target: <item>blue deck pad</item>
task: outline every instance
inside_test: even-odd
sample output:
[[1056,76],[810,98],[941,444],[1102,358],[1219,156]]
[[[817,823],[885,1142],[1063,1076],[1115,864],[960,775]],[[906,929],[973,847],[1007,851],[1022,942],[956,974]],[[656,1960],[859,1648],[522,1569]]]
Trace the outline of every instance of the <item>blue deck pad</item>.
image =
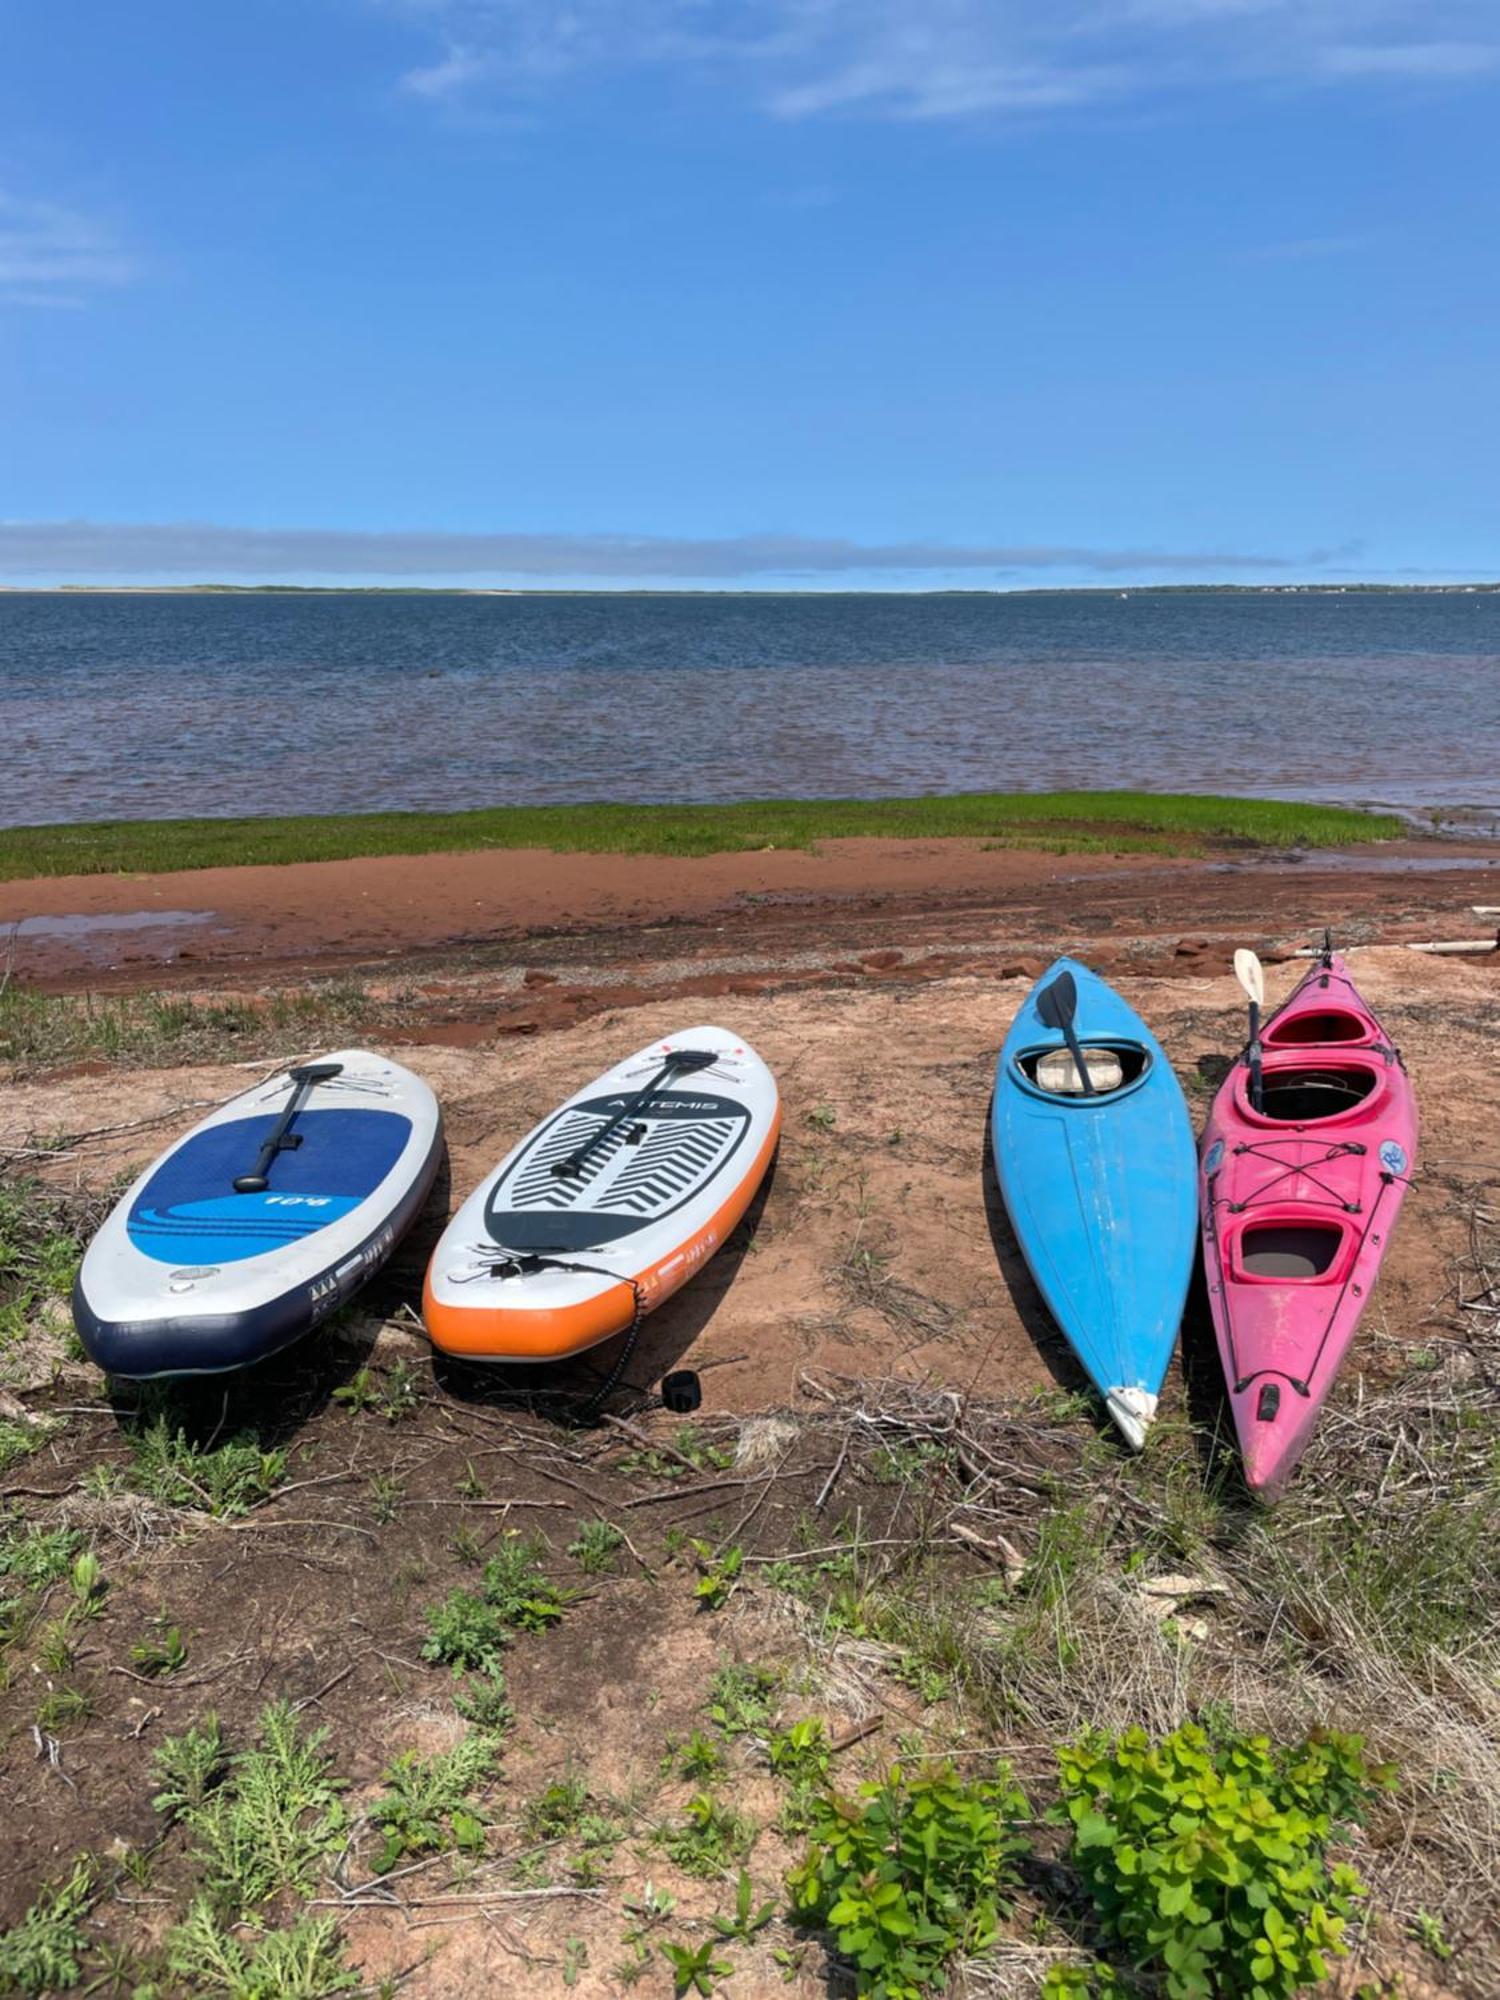
[[396,1112],[344,1108],[303,1111],[292,1128],[303,1144],[275,1156],[264,1193],[235,1194],[233,1180],[254,1171],[260,1148],[279,1120],[279,1110],[203,1130],[164,1160],[134,1200],[126,1225],[131,1243],[147,1257],[168,1264],[225,1264],[292,1246],[351,1212],[380,1185],[400,1157],[411,1131],[411,1120]]

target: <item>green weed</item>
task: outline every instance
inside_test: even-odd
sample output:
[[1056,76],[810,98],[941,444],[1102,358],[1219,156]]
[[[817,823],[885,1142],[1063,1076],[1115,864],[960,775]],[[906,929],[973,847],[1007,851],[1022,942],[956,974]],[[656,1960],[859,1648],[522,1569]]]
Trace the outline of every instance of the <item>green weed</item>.
[[1017,1862],[1028,1846],[1018,1827],[1030,1815],[1027,1800],[1002,1765],[991,1778],[963,1782],[949,1765],[908,1773],[897,1765],[879,1782],[862,1786],[855,1800],[826,1794],[816,1804],[806,1857],[787,1877],[792,1910],[798,1921],[832,1930],[840,1952],[854,1964],[861,2000],[912,2000],[940,1984],[952,1960],[981,1952],[995,1940],[1018,1881]]
[[753,1842],[756,1831],[749,1821],[705,1792],[690,1799],[679,1822],[659,1828],[653,1836],[666,1854],[684,1874],[711,1880],[723,1874],[728,1866],[746,1856]]
[[161,1616],[154,1621],[155,1636],[137,1643],[131,1650],[131,1658],[136,1671],[149,1677],[166,1677],[180,1670],[188,1660],[188,1648],[179,1626]]
[[624,1541],[623,1532],[611,1522],[596,1518],[578,1520],[575,1537],[568,1545],[567,1552],[588,1575],[599,1575],[615,1570],[617,1554]]
[[711,1919],[714,1929],[722,1939],[751,1943],[756,1934],[773,1920],[776,1914],[776,1905],[773,1899],[757,1907],[754,1900],[754,1887],[748,1872],[741,1868],[737,1883],[735,1910],[733,1917],[715,1916]]
[[359,1990],[360,1976],[342,1963],[338,1924],[332,1916],[305,1918],[283,1929],[252,1930],[243,1938],[221,1922],[209,1901],[196,1899],[185,1920],[171,1931],[167,1941],[167,1963],[172,1973],[202,1993],[228,2000],[324,2000],[324,1996]]
[[384,1842],[374,1870],[384,1874],[404,1856],[455,1849],[473,1854],[484,1850],[484,1824],[468,1805],[475,1790],[492,1774],[495,1764],[494,1744],[483,1735],[471,1734],[445,1753],[424,1757],[409,1751],[398,1757],[385,1773],[386,1792],[370,1807],[370,1819]]
[[0,1990],[27,1995],[39,1995],[76,1985],[81,1976],[81,1959],[88,1946],[82,1925],[94,1895],[93,1864],[81,1857],[65,1880],[46,1887],[16,1925],[0,1935]]
[[693,1543],[700,1572],[695,1588],[695,1596],[699,1610],[715,1611],[723,1608],[738,1587],[744,1563],[744,1550],[735,1544],[717,1556],[712,1543],[696,1539]]
[[1114,1740],[1090,1738],[1058,1752],[1064,1811],[1072,1829],[1071,1857],[1107,1932],[1120,1941],[1134,1965],[1157,1976],[1170,2000],[1206,2000],[1223,1994],[1275,2000],[1328,1977],[1331,1960],[1345,1955],[1344,1927],[1363,1888],[1352,1868],[1326,1863],[1326,1850],[1338,1827],[1358,1817],[1391,1774],[1367,1762],[1360,1739],[1325,1730],[1282,1750],[1263,1737],[1229,1735],[1215,1742],[1197,1725],[1185,1725],[1155,1745],[1138,1729]]
[[561,1620],[572,1595],[550,1582],[537,1559],[545,1545],[516,1534],[485,1564],[478,1590],[455,1589],[425,1613],[430,1633],[421,1650],[423,1659],[450,1664],[456,1672],[475,1668],[493,1674],[499,1669],[504,1649],[516,1631],[540,1632]]
[[205,1449],[192,1444],[182,1429],[160,1414],[130,1435],[133,1462],[128,1479],[133,1489],[167,1506],[205,1510],[219,1519],[244,1515],[270,1497],[285,1478],[288,1460],[283,1450],[263,1450],[250,1434],[240,1434]]
[[710,1718],[727,1736],[762,1731],[774,1715],[780,1682],[778,1675],[769,1669],[753,1665],[734,1663],[717,1670],[710,1684],[708,1712]]
[[343,1783],[331,1774],[324,1729],[305,1734],[291,1705],[278,1701],[261,1710],[256,1746],[231,1757],[220,1775],[223,1753],[217,1724],[212,1718],[158,1752],[157,1773],[165,1781],[156,1808],[185,1823],[195,1837],[194,1858],[201,1869],[204,1893],[212,1911],[230,1921],[245,1916],[282,1891],[309,1891],[321,1862],[343,1837],[347,1818],[338,1797]]
[[664,1942],[660,1948],[672,1971],[675,1996],[693,1994],[707,1997],[712,1995],[717,1982],[732,1975],[734,1969],[732,1961],[716,1956],[718,1948],[711,1939],[696,1946]]

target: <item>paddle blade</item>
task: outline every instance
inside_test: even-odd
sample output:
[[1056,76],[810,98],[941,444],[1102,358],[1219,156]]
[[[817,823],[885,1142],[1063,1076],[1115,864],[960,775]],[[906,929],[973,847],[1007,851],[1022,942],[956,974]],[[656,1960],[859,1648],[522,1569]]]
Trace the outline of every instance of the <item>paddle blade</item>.
[[1066,1032],[1071,1027],[1076,1013],[1077,999],[1076,983],[1071,972],[1064,971],[1037,996],[1037,1008],[1040,1018],[1046,1026]]
[[1248,999],[1258,1008],[1264,1005],[1265,988],[1263,967],[1256,954],[1247,948],[1239,948],[1234,953],[1234,973]]

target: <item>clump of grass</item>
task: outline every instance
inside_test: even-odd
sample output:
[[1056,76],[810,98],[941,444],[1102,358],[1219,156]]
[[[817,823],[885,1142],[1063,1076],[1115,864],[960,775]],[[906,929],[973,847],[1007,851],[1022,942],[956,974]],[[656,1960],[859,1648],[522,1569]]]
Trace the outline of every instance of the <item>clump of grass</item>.
[[384,1844],[374,1864],[376,1872],[385,1873],[404,1857],[454,1849],[471,1854],[484,1850],[484,1822],[469,1806],[474,1792],[492,1774],[495,1764],[494,1742],[480,1734],[470,1734],[447,1752],[425,1757],[413,1752],[402,1753],[385,1772],[386,1790],[370,1809],[370,1818]]
[[88,1946],[83,1924],[94,1895],[94,1865],[86,1858],[80,1858],[67,1878],[44,1889],[19,1922],[0,1936],[0,1990],[27,1995],[39,1995],[75,1986],[81,1976],[81,1960]]
[[130,1432],[132,1462],[126,1478],[131,1489],[164,1505],[204,1511],[222,1519],[244,1515],[270,1497],[286,1476],[287,1454],[281,1449],[264,1450],[249,1433],[240,1433],[204,1448],[193,1444],[185,1430],[161,1413]]
[[697,1472],[726,1469],[733,1465],[735,1453],[731,1447],[716,1444],[706,1438],[692,1425],[682,1425],[673,1439],[673,1454],[649,1446],[625,1452],[617,1463],[622,1473],[642,1475],[667,1482],[680,1480]]
[[149,1678],[167,1677],[179,1671],[187,1662],[188,1648],[180,1627],[161,1615],[153,1623],[153,1635],[132,1646],[131,1658],[134,1669]]
[[551,1782],[526,1804],[523,1813],[523,1824],[528,1835],[535,1841],[553,1841],[565,1838],[575,1831],[587,1810],[589,1796],[586,1783],[577,1777],[569,1776]]
[[[0,1185],[0,1351],[24,1338],[37,1309],[46,1300],[67,1298],[77,1271],[88,1223],[78,1204],[31,1178],[19,1178]],[[0,1465],[4,1464],[4,1445],[0,1442]],[[0,1010],[6,996],[0,991]]]
[[230,1060],[338,1041],[375,1020],[399,1014],[399,1008],[375,1005],[361,987],[347,982],[329,982],[250,999],[206,999],[160,994],[84,995],[43,993],[12,983],[0,990],[0,1061],[15,1068],[46,1067],[84,1060],[103,1060],[125,1068]]

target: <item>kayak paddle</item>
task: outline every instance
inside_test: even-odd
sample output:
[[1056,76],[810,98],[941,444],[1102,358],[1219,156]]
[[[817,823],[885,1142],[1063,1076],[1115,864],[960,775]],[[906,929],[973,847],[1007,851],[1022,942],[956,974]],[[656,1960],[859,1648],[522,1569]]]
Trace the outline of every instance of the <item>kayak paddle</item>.
[[1085,1094],[1091,1096],[1096,1094],[1077,1036],[1075,1025],[1077,994],[1076,983],[1071,972],[1064,971],[1037,996],[1037,1011],[1044,1025],[1062,1031],[1071,1054]]
[[1260,1018],[1264,1000],[1264,972],[1257,955],[1249,948],[1239,948],[1234,953],[1235,975],[1249,1001],[1249,1096],[1252,1109],[1258,1112],[1262,1110],[1262,1051],[1260,1039]]

